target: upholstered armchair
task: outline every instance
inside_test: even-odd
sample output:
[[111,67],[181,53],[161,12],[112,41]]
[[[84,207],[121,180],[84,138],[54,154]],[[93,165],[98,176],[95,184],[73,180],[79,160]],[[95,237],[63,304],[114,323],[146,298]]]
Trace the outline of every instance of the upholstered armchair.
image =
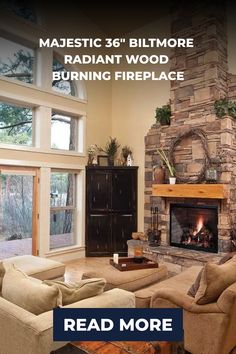
[[172,308],[179,307],[183,308],[184,324],[184,345],[186,350],[193,354],[228,354],[236,348],[236,283],[233,284],[224,290],[216,302],[203,305],[196,304],[195,299],[189,296],[181,290],[174,289],[171,287],[162,287],[156,291],[151,300],[151,307],[156,308]]

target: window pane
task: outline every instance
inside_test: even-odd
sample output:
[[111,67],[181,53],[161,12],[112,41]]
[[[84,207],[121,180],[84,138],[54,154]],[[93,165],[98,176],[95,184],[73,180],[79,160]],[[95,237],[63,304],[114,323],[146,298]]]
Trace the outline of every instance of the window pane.
[[17,255],[32,254],[32,225],[33,191],[33,176],[23,176],[11,174],[2,174],[0,177],[0,201],[1,199],[0,208],[0,259],[15,256]]
[[[73,82],[69,81],[59,80],[55,80],[52,82],[52,86],[53,90],[63,94],[75,96],[76,94],[75,86],[74,86]],[[54,58],[53,61],[53,66],[52,70],[58,72],[67,72],[67,71],[63,65],[58,60]]]
[[0,142],[3,143],[22,145],[26,145],[28,146],[32,145],[32,110],[28,108],[19,107],[17,106],[0,102]]
[[77,119],[59,114],[58,114],[54,112],[52,115],[51,122],[51,148],[56,149],[58,149],[74,151],[77,149],[77,143],[76,139],[77,135]]
[[0,46],[1,50],[0,59],[0,75],[19,80],[28,83],[33,83],[33,74],[34,56],[34,52],[33,50],[22,45],[8,40],[0,37]]
[[63,247],[70,246],[75,244],[74,231],[74,210],[63,210],[59,211],[51,211],[50,220],[50,249],[60,248]]
[[59,207],[72,206],[74,205],[75,185],[75,174],[63,172],[52,172],[51,175],[51,207]]

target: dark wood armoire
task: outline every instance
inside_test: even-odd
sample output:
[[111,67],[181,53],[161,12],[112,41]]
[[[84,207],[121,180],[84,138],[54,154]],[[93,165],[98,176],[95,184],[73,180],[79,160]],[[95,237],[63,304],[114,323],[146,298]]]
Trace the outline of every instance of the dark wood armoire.
[[86,169],[86,256],[110,256],[114,253],[118,253],[121,256],[127,256],[127,240],[131,238],[132,232],[137,231],[137,175],[138,167],[96,166],[87,166]]

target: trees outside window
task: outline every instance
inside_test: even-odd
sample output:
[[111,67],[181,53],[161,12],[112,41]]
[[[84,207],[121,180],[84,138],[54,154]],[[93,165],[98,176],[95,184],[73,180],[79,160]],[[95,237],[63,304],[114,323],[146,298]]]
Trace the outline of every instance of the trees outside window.
[[32,84],[34,80],[33,74],[34,72],[35,54],[33,49],[27,47],[15,42],[8,40],[4,38],[0,37],[0,46],[1,50],[0,57],[0,75]]
[[[76,96],[76,91],[75,86],[72,81],[65,81],[61,79],[59,80],[54,80],[52,83],[52,88],[53,90],[67,95]],[[53,60],[52,70],[58,72],[64,72],[68,71],[66,69],[60,61],[54,57]]]
[[33,145],[32,131],[33,129],[33,112],[31,108],[21,107],[14,105],[2,102],[0,102],[0,142],[3,143],[13,144],[20,145],[25,145],[29,146]]
[[60,172],[51,172],[51,191],[50,195],[51,199],[50,220],[50,249],[61,248],[61,247],[70,246],[75,244],[75,236],[76,228],[75,224],[76,200],[76,173]]
[[77,141],[78,119],[53,112],[51,120],[51,148],[56,149],[58,149],[74,151],[77,149]]

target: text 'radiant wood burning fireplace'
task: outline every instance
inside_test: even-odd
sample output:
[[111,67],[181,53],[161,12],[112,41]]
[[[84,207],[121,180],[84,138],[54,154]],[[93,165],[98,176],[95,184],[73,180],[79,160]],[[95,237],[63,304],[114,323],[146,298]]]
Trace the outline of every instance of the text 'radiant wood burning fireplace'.
[[205,251],[218,253],[218,210],[217,206],[198,206],[190,204],[180,204],[170,203],[170,245],[179,247]]

